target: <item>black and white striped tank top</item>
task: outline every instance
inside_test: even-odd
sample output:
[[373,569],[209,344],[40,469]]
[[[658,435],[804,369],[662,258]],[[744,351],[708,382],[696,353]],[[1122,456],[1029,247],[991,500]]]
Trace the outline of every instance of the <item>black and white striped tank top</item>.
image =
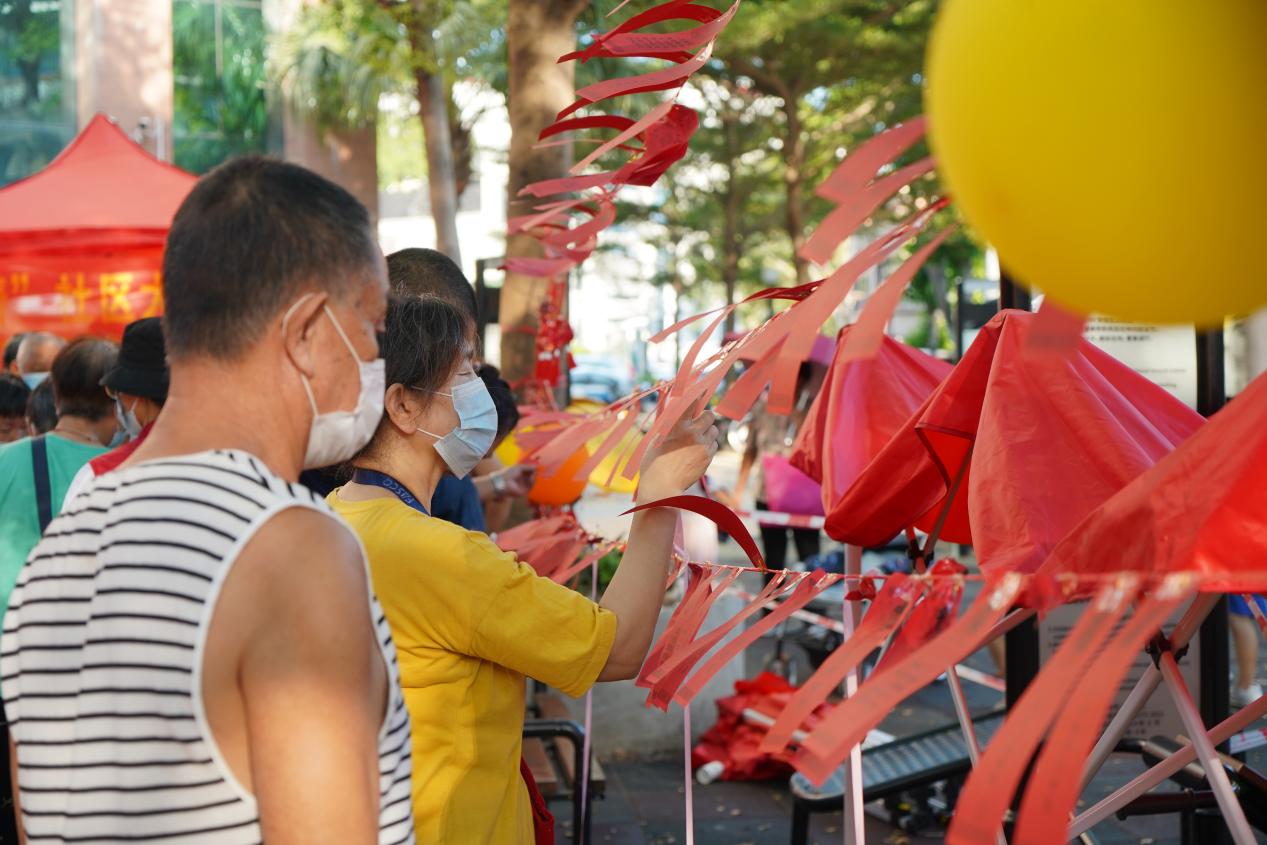
[[[239,551],[259,527],[284,508],[303,506],[331,513],[325,503],[300,486],[283,481],[250,454],[219,451],[148,462],[101,477],[56,519],[30,556],[13,593],[0,642],[0,691],[18,750],[20,802],[29,843],[176,843],[233,845],[262,842],[256,801],[230,773],[211,735],[201,695],[202,652],[218,592]],[[388,624],[371,591],[370,607],[389,674],[390,702],[379,737],[380,845],[413,843],[409,720],[399,688],[399,671]]]

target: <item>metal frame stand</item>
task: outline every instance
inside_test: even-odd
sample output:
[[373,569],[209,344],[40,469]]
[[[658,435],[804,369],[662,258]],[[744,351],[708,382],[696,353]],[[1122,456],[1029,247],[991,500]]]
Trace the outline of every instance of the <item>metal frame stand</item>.
[[1227,773],[1209,736],[1197,706],[1193,700],[1178,666],[1173,651],[1167,649],[1161,653],[1159,660],[1160,671],[1166,683],[1197,756],[1205,770],[1207,780],[1222,811],[1223,819],[1236,845],[1256,845],[1256,840],[1230,782]]
[[[843,824],[845,845],[865,845],[865,824],[863,812],[863,782],[861,745],[857,744],[851,749],[844,768],[843,797]],[[852,635],[860,622],[861,614],[860,601],[848,601],[848,583],[846,580],[842,613],[845,641]],[[848,544],[845,548],[845,576],[857,576],[861,574],[862,548]],[[856,695],[859,682],[859,673],[856,667],[846,675],[844,682],[844,697],[848,698]]]
[[[1069,828],[1069,837],[1073,838],[1110,817],[1137,798],[1145,794],[1197,759],[1196,747],[1190,745],[1158,763],[1076,817]],[[1267,714],[1267,694],[1206,732],[1212,744],[1220,744]]]

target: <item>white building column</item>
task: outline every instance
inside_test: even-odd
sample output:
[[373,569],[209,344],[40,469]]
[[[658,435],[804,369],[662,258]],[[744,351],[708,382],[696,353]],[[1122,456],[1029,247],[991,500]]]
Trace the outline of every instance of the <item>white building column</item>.
[[149,150],[165,160],[171,160],[171,130],[173,110],[172,39],[172,0],[75,0],[75,91],[77,124],[82,129],[97,112],[104,112]]

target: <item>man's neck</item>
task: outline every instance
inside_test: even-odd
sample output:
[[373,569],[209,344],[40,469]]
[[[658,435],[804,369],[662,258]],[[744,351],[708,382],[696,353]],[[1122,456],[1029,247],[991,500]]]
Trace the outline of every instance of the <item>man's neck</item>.
[[168,397],[150,435],[127,463],[131,464],[154,459],[218,449],[240,450],[254,455],[280,477],[292,481],[297,479],[302,467],[302,436],[298,429],[303,420],[295,420],[293,405],[276,383],[276,374],[263,367],[246,362],[199,361],[173,363]]

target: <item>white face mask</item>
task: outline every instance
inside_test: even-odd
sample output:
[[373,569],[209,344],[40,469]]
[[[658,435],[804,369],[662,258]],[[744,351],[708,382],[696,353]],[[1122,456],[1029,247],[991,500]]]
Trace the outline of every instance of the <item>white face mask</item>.
[[498,419],[496,408],[483,380],[477,377],[452,388],[451,392],[430,391],[438,395],[449,397],[459,418],[459,424],[447,434],[442,436],[420,428],[416,430],[437,439],[434,448],[454,475],[459,478],[467,476],[486,455],[493,445],[497,433]]
[[139,436],[143,427],[135,415],[136,402],[134,401],[132,409],[124,409],[120,396],[115,398],[115,415],[118,430],[121,434],[124,442],[134,439]]
[[[319,412],[308,378],[300,371],[300,377],[309,401],[313,415],[303,465],[304,469],[329,467],[351,459],[372,439],[383,413],[385,388],[385,363],[381,357],[368,362],[362,361],[336,318],[327,306],[323,306],[326,315],[330,319],[359,369],[360,391],[356,408],[350,411]],[[283,320],[283,328],[294,309],[304,298],[300,298],[288,311]]]

